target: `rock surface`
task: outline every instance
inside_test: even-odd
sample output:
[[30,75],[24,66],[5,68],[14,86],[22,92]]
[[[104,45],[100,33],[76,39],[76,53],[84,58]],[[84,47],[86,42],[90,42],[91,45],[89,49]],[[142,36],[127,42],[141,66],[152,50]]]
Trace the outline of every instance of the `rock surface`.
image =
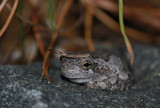
[[49,70],[49,74],[51,79],[51,83],[52,84],[48,85],[46,80],[42,80],[40,79],[42,63],[34,63],[30,65],[22,66],[0,66],[0,104],[1,108],[7,108],[5,107],[14,108],[72,108],[93,108],[116,107],[155,107],[160,108],[160,50],[158,47],[154,46],[143,45],[139,44],[139,45],[134,46],[135,61],[132,70],[134,74],[135,82],[133,87],[127,91],[119,92],[121,91],[109,91],[97,89],[90,89],[83,85],[79,85],[71,82],[60,76],[60,64],[59,60],[52,60],[51,66]]

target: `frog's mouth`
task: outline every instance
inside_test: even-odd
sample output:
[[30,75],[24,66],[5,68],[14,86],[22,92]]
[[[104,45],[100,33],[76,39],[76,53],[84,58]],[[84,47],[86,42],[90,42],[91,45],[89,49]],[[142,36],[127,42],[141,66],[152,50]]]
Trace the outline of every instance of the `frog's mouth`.
[[79,83],[85,83],[91,80],[90,78],[69,78],[72,82]]

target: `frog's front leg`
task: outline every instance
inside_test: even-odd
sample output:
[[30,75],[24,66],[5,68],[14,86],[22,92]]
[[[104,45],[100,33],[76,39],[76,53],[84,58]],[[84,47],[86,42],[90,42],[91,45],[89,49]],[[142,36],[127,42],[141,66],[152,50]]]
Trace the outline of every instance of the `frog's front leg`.
[[117,80],[118,79],[117,76],[109,77],[104,77],[100,76],[102,77],[97,77],[97,78],[88,82],[87,83],[87,87],[92,88],[98,88],[102,89],[115,90],[120,89],[121,91],[121,87],[123,90],[124,86],[123,88],[124,85],[120,83],[120,85]]
[[90,88],[94,88],[99,89],[97,88],[103,89],[107,88],[110,84],[103,81],[90,81],[88,82],[87,83],[87,87]]

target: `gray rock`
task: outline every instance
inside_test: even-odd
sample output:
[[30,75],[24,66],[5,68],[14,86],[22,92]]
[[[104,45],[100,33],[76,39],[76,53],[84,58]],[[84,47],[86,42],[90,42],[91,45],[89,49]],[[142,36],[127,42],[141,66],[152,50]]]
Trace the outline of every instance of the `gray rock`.
[[51,65],[49,70],[49,74],[51,79],[51,83],[52,84],[48,85],[46,80],[40,80],[42,63],[34,63],[30,65],[22,66],[9,66],[11,65],[4,66],[0,66],[0,107],[3,108],[9,107],[10,108],[54,108],[52,107],[59,108],[93,108],[116,107],[156,107],[160,107],[160,50],[158,47],[154,46],[143,45],[139,44],[134,46],[135,61],[132,69],[134,76],[135,82],[133,87],[127,91],[119,92],[121,91],[111,91],[96,89],[90,89],[83,85],[79,85],[71,82],[60,75],[60,64],[59,60],[51,60]]

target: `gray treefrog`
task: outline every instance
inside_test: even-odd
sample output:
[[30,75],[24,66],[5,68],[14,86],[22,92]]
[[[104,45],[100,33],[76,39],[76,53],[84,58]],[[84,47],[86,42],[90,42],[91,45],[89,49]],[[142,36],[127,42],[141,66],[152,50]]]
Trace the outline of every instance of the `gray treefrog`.
[[127,66],[118,55],[115,54],[107,51],[94,51],[96,52],[78,53],[58,53],[62,56],[60,57],[61,65],[61,71],[62,75],[69,79],[73,82],[78,83],[83,83],[87,85],[87,87],[92,88],[98,88],[112,90],[121,90],[127,89],[132,85],[133,79],[132,73],[128,70]]

